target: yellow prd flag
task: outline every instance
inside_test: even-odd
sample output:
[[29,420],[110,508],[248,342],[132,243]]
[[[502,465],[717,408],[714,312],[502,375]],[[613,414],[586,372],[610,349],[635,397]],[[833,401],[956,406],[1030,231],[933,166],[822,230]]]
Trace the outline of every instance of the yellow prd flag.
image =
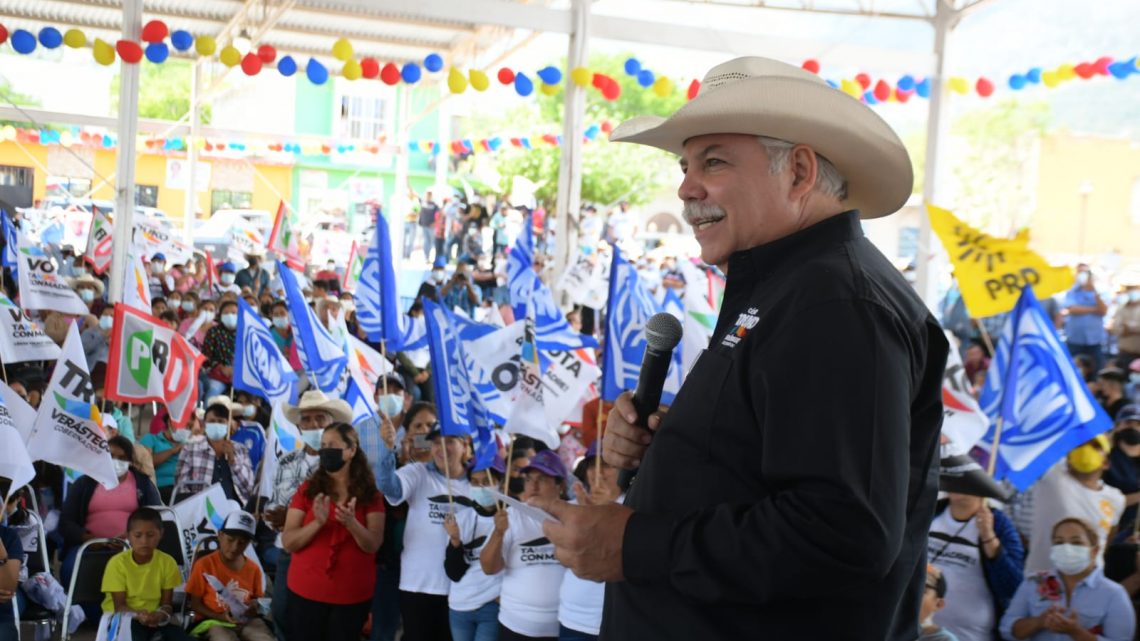
[[1019,233],[1015,239],[995,238],[964,223],[948,210],[927,204],[932,227],[949,254],[964,302],[971,316],[975,318],[983,318],[1013,310],[1024,286],[1030,285],[1039,300],[1071,288],[1074,282],[1073,271],[1067,267],[1053,267],[1041,256],[1028,248],[1028,233]]

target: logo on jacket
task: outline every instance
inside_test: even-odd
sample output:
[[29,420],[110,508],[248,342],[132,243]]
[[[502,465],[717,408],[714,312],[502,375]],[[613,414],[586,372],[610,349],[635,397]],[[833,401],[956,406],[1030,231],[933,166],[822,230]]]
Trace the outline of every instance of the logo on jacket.
[[735,346],[759,323],[758,308],[752,307],[739,315],[734,325],[726,334],[722,340],[722,345],[731,348]]
[[525,564],[532,565],[549,565],[560,564],[555,555],[554,548],[547,538],[542,537],[530,541],[524,542],[519,544],[520,550],[520,561]]

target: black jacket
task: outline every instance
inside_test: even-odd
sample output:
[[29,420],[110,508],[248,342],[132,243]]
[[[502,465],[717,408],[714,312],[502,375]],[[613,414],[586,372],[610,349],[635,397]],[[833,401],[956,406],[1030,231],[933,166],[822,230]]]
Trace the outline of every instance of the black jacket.
[[[83,541],[82,537],[86,531],[85,526],[90,501],[98,484],[93,478],[85,475],[76,480],[69,488],[60,515],[59,529],[64,541],[64,548],[68,549],[80,545]],[[132,467],[128,471],[133,475],[136,485],[136,496],[139,507],[163,505],[158,490],[148,476]]]
[[731,256],[722,310],[710,345],[693,367],[645,457],[625,503],[636,511],[626,526],[623,549],[624,582],[607,584],[602,639],[841,639],[912,641],[918,636],[918,617],[926,571],[926,543],[937,492],[938,460],[936,453],[942,416],[941,385],[948,347],[940,327],[903,277],[862,234],[857,212],[847,212],[780,240]]

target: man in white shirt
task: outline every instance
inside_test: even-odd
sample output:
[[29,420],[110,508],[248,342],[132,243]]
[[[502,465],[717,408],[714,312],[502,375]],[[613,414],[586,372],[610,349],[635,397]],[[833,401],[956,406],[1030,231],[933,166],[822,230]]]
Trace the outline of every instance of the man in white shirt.
[[1026,576],[1051,569],[1050,554],[1052,531],[1055,524],[1064,518],[1075,517],[1090,522],[1098,532],[1100,553],[1098,564],[1103,568],[1103,552],[1125,509],[1125,497],[1119,490],[1103,483],[1102,477],[1108,466],[1109,440],[1103,434],[1069,452],[1066,461],[1056,464],[1034,487],[1034,504],[1033,523],[1025,569]]

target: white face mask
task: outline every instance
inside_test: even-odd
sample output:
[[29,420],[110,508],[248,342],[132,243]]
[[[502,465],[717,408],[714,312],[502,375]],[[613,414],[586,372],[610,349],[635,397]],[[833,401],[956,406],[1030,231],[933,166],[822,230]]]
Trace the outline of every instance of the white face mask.
[[160,275],[164,273],[165,269],[165,263],[151,263],[151,269],[153,274]]
[[180,308],[182,303],[181,299],[173,299],[168,301],[169,307],[172,309],[176,310]]
[[290,324],[287,316],[282,316],[280,317],[273,317],[272,322],[273,326],[279,329],[283,330],[288,328]]
[[342,310],[346,313],[354,311],[355,305],[352,300],[345,300],[341,299],[341,306]]
[[223,285],[232,285],[235,279],[235,275],[227,272],[220,275],[220,280]]
[[216,317],[216,312],[203,310],[200,314],[204,321],[205,322],[212,322]]
[[233,313],[226,313],[221,315],[221,320],[222,324],[228,329],[232,330],[236,328],[237,320],[237,314]]
[[1090,282],[1091,276],[1089,272],[1080,272],[1076,275],[1076,279],[1079,285],[1083,286],[1088,284]]
[[205,434],[207,439],[212,440],[221,440],[226,438],[229,433],[229,427],[224,423],[207,423],[205,426]]
[[252,405],[246,405],[243,409],[243,416],[248,418],[252,417],[256,415],[256,407]]
[[115,459],[113,462],[114,470],[117,477],[121,477],[128,473],[130,466],[130,462],[122,460]]
[[432,278],[435,282],[439,283],[443,282],[445,276],[444,271],[440,270],[436,270],[432,272]]
[[186,443],[189,439],[191,434],[189,429],[181,428],[179,429],[174,429],[172,432],[172,438],[175,443]]
[[100,328],[106,330],[112,329],[114,320],[114,316],[101,316],[99,322]]
[[79,295],[82,301],[86,303],[89,303],[93,301],[95,297],[95,291],[88,289],[79,289]]
[[402,394],[390,394],[386,395],[380,395],[377,401],[378,410],[385,416],[389,418],[395,417],[402,411],[404,398]]
[[186,312],[192,312],[194,309],[194,303],[191,301],[183,301],[182,306],[182,310]]
[[316,450],[320,450],[322,446],[320,442],[323,430],[318,429],[314,430],[302,430],[300,433],[302,442],[311,449]]
[[1070,544],[1054,544],[1050,550],[1050,560],[1061,573],[1068,575],[1076,575],[1088,568],[1091,563],[1089,546]]
[[1140,302],[1140,289],[1133,290],[1128,293],[1128,300],[1133,303]]

